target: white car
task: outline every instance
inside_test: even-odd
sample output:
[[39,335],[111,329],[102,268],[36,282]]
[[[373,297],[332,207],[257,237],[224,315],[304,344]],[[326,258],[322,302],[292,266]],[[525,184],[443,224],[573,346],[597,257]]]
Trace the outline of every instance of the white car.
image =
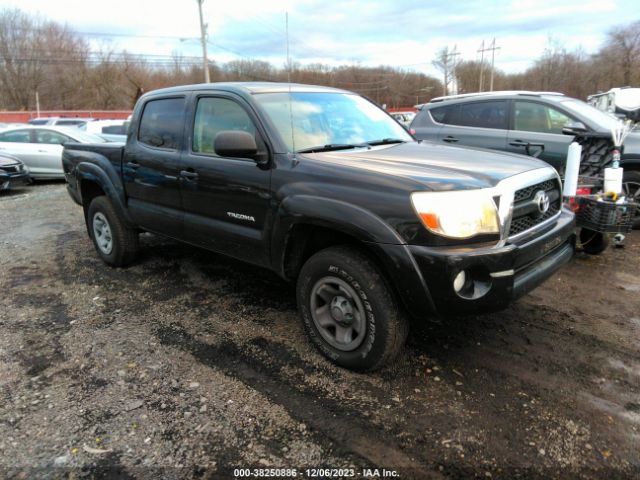
[[129,122],[125,120],[96,120],[86,124],[85,130],[90,133],[93,133],[100,136],[110,142],[126,142],[126,135]]
[[87,124],[93,121],[93,118],[68,117],[44,117],[42,118],[38,118],[32,119],[27,122],[29,125],[38,126],[48,126],[69,127],[73,127],[78,128],[84,130]]
[[87,123],[85,131],[92,133],[100,135],[105,134],[126,135],[126,129],[125,120],[94,120],[94,121]]
[[64,178],[62,159],[63,144],[68,142],[87,143],[105,143],[104,139],[96,135],[85,132],[75,128],[48,126],[22,126],[24,127],[7,129],[0,132],[0,154],[7,154],[18,158],[27,166],[33,179],[51,179]]

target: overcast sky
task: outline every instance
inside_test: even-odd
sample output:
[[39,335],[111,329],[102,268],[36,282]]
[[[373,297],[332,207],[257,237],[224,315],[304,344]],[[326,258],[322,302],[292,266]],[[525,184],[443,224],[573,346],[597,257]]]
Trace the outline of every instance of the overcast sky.
[[[476,59],[482,41],[489,43],[495,36],[497,46],[496,67],[508,72],[522,71],[541,54],[551,38],[571,49],[581,46],[587,53],[597,50],[610,27],[640,19],[638,0],[586,0],[582,1],[490,0],[411,1],[407,0],[250,0],[204,0],[204,13],[209,35],[209,58],[221,62],[243,58],[257,58],[282,66],[286,60],[285,12],[289,12],[289,35],[292,60],[302,63],[388,65],[435,74],[431,61],[440,47],[456,45],[464,60]],[[15,6],[29,13],[40,13],[43,17],[65,23],[75,30],[86,35],[93,45],[102,45],[139,54],[164,55],[178,53],[188,56],[200,55],[197,0],[0,0],[0,7]]]

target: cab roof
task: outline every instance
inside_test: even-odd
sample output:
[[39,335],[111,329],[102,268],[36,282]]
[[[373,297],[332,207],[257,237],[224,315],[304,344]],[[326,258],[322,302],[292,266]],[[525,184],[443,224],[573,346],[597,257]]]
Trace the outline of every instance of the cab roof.
[[291,92],[296,93],[306,92],[345,93],[354,93],[348,91],[329,87],[312,85],[289,83],[265,82],[220,82],[216,83],[207,83],[179,86],[160,89],[151,91],[147,94],[168,94],[194,91],[219,90],[248,95],[264,93],[287,93]]

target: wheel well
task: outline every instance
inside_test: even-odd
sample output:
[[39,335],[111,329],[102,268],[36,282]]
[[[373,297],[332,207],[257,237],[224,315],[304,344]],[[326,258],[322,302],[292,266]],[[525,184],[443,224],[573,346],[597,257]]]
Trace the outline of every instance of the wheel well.
[[312,255],[321,250],[336,245],[344,245],[346,244],[357,245],[361,244],[356,238],[337,230],[320,226],[303,224],[305,225],[294,225],[287,236],[283,268],[285,277],[289,279],[293,279],[297,277],[302,266]]
[[319,251],[332,246],[343,245],[350,245],[357,248],[369,257],[378,267],[383,274],[389,279],[388,273],[382,261],[366,244],[355,237],[339,230],[321,226],[305,224],[293,226],[287,237],[283,265],[284,274],[286,278],[292,280],[296,278],[305,262],[313,255]]
[[105,195],[105,193],[98,183],[90,180],[82,180],[80,184],[80,190],[82,201],[83,206],[85,210],[87,210],[93,199],[98,196]]
[[351,245],[359,250],[375,263],[399,305],[403,304],[402,299],[397,287],[383,261],[376,253],[363,242],[353,236],[336,229],[314,225],[303,224],[293,226],[287,237],[283,264],[284,278],[291,280],[296,279],[304,263],[313,255],[319,251],[332,246],[345,245]]

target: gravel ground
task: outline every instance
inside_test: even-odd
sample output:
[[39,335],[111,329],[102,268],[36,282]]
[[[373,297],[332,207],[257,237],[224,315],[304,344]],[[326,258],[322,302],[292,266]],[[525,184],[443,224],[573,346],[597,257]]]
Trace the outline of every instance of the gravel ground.
[[561,273],[502,313],[483,316],[441,320],[414,327],[404,354],[394,366],[367,376],[339,369],[323,359],[306,340],[296,314],[294,289],[270,272],[155,236],[143,234],[141,258],[130,269],[110,269],[99,260],[86,233],[81,209],[70,200],[62,184],[51,182],[0,194],[0,478],[230,478],[236,468],[353,468],[357,477],[367,477],[365,468],[392,468],[404,478],[638,478],[640,471],[640,322],[639,234],[630,235],[625,249],[611,249],[598,258],[579,255]]

